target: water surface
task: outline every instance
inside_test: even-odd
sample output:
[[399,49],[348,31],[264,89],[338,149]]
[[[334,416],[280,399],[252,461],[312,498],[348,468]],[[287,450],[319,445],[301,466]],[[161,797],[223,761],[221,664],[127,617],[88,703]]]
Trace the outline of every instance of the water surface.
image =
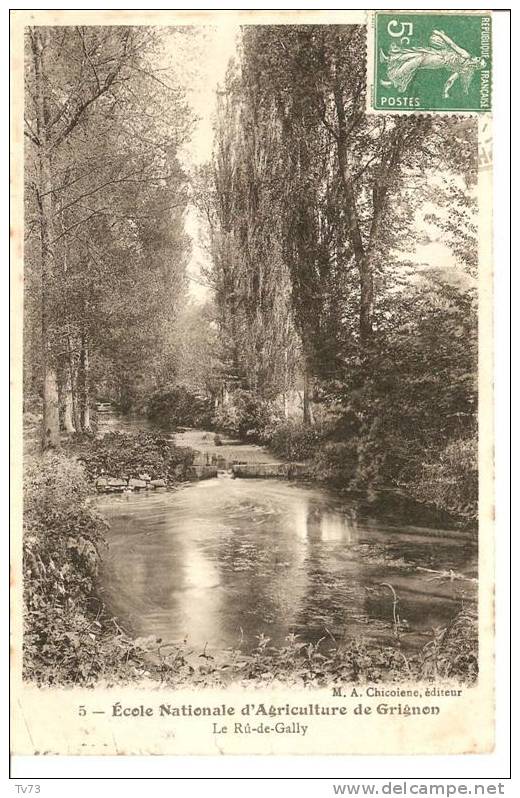
[[[266,635],[278,646],[289,633],[300,634],[304,640],[335,639],[356,635],[371,640],[394,639],[391,585],[398,595],[404,643],[414,647],[427,641],[433,627],[445,625],[465,601],[474,602],[477,555],[474,542],[456,532],[397,523],[370,513],[322,488],[275,479],[214,479],[180,487],[172,492],[105,497],[99,500],[99,508],[110,522],[109,545],[102,577],[105,602],[129,632],[141,636],[155,635],[168,641],[186,638],[195,646],[252,648],[260,635]],[[468,580],[438,580],[431,571],[450,571],[467,576]]]

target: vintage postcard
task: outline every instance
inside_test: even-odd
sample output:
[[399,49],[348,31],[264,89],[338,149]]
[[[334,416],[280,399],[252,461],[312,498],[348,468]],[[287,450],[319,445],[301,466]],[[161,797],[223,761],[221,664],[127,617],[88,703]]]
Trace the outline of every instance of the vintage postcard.
[[12,709],[14,754],[466,754],[492,752],[494,745],[494,612],[492,280],[492,12],[483,11],[26,11],[11,13],[12,81]]

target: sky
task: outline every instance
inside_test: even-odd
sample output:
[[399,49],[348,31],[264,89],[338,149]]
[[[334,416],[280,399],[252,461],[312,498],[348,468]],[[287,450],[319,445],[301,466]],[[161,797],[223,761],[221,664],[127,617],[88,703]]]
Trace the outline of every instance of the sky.
[[[236,56],[240,30],[237,25],[227,25],[198,28],[194,37],[180,37],[174,31],[168,39],[166,50],[166,58],[175,78],[183,87],[196,119],[190,142],[184,148],[181,154],[183,165],[188,171],[210,160],[213,147],[213,127],[216,109],[217,91],[218,87],[223,85],[228,64],[231,58]],[[192,253],[188,266],[189,288],[192,299],[197,302],[204,302],[209,294],[209,289],[203,285],[204,279],[201,274],[202,267],[208,263],[208,257],[200,244],[199,221],[197,211],[191,204],[186,211],[185,228],[192,241]]]

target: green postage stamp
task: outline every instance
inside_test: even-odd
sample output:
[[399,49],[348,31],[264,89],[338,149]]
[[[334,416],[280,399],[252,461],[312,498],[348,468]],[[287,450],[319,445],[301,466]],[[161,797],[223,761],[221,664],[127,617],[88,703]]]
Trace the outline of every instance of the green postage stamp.
[[491,15],[486,13],[443,13],[375,12],[372,61],[373,79],[371,102],[373,110],[391,111],[491,112],[492,47],[491,38]]

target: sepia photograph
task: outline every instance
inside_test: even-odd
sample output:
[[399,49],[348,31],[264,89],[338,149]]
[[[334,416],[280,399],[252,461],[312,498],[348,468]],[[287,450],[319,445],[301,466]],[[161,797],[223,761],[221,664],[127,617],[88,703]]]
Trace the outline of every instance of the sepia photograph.
[[[243,689],[297,695],[306,708],[313,691],[326,689],[329,701],[359,695],[376,700],[374,714],[395,718],[442,714],[442,704],[478,687],[481,667],[479,475],[490,490],[489,388],[478,313],[490,297],[490,203],[481,190],[491,178],[491,17],[485,13],[377,13],[377,24],[351,11],[352,23],[299,22],[297,16],[265,23],[222,12],[166,24],[126,22],[117,11],[79,25],[63,11],[42,21],[21,19],[23,77],[23,226],[18,249],[23,295],[23,364],[23,515],[20,673],[23,687],[48,696],[54,690],[117,690],[153,690],[163,716],[171,713],[161,691],[218,692]],[[312,711],[279,713],[285,733],[304,736],[305,715],[335,715],[316,704]],[[492,585],[486,584],[486,645],[492,645]],[[486,499],[486,547],[493,510]]]

